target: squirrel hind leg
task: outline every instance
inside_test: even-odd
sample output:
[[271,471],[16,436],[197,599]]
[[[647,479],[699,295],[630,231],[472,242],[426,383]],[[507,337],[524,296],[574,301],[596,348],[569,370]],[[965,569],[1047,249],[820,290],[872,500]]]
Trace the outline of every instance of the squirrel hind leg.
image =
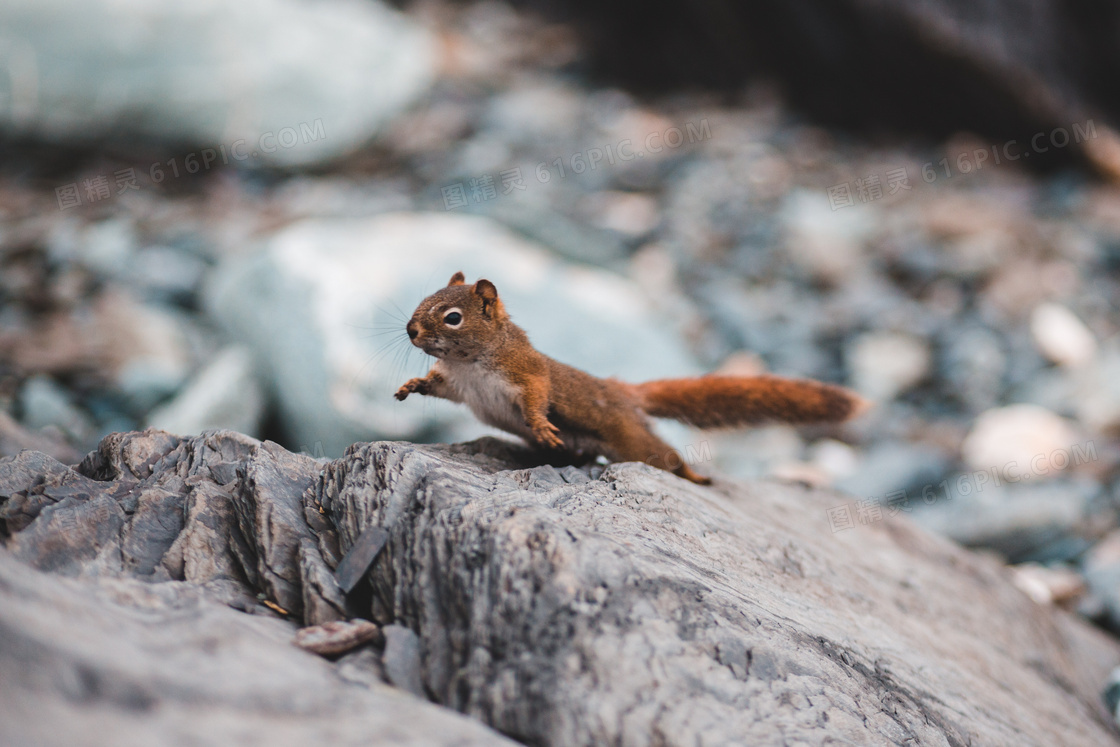
[[642,461],[654,467],[670,472],[699,485],[710,485],[711,480],[693,471],[681,452],[663,441],[644,425],[628,424],[609,435],[613,436],[605,441],[611,446],[606,451],[608,457],[615,461]]

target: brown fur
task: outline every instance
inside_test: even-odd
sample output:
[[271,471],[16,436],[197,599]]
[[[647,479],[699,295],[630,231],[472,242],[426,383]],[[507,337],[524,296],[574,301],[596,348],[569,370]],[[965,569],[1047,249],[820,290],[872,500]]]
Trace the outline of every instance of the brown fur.
[[667,461],[675,451],[652,432],[648,417],[668,417],[703,428],[750,425],[766,422],[804,423],[842,421],[863,411],[865,401],[846,389],[814,381],[785,379],[772,376],[744,377],[715,376],[655,381],[635,385],[595,377],[536,352],[524,331],[511,321],[493,284],[484,279],[467,286],[462,272],[454,274],[446,287],[422,301],[406,327],[413,344],[439,359],[426,377],[411,379],[395,393],[401,401],[413,392],[466,403],[481,420],[547,447],[620,461],[644,461],[702,485],[710,482],[676,459],[677,466]]
[[864,402],[847,389],[815,381],[790,379],[773,376],[753,376],[747,377],[710,375],[696,378],[660,380],[634,385],[646,412],[655,417],[675,419],[699,428],[713,428],[755,425],[769,422],[801,424],[845,421],[863,410]]

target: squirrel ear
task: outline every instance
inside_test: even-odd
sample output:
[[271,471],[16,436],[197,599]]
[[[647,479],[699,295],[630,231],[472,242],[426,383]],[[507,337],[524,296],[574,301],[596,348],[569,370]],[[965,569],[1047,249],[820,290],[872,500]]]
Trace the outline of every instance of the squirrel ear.
[[479,279],[473,287],[473,292],[482,299],[484,311],[490,306],[498,302],[498,296],[497,289],[491,281],[484,279]]
[[458,271],[451,278],[448,284],[448,287],[452,286],[456,286],[465,284],[465,277],[462,271]]

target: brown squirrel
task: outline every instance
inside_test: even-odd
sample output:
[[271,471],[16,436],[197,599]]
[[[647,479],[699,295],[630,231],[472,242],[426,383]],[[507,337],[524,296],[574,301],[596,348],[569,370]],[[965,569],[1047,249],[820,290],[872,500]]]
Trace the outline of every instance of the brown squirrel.
[[769,376],[705,376],[631,384],[613,379],[601,379],[547,357],[533,348],[525,332],[512,322],[493,283],[483,278],[469,287],[462,272],[457,272],[446,287],[423,300],[405,327],[412,344],[438,359],[426,376],[409,380],[394,395],[400,401],[413,392],[465,403],[481,421],[546,447],[618,461],[643,461],[701,485],[712,481],[693,472],[685,462],[673,467],[665,462],[673,450],[650,429],[649,417],[670,418],[701,428],[753,425],[769,421],[796,424],[843,421],[861,412],[868,403],[848,389],[809,380],[798,380]]

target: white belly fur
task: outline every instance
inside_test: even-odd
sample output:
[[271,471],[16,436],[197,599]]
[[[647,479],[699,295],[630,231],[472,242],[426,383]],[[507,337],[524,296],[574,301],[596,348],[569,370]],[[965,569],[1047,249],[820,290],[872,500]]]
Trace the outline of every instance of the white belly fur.
[[479,363],[451,363],[442,359],[436,365],[448,385],[482,422],[531,440],[531,433],[526,425],[520,409],[520,392],[499,373]]

